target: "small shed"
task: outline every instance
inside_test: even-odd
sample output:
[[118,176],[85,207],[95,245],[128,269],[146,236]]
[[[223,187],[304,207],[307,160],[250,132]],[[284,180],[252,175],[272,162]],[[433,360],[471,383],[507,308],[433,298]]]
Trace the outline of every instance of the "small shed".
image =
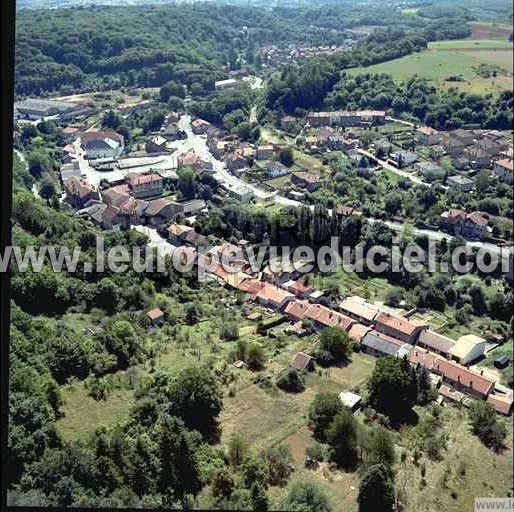
[[354,412],[359,408],[363,398],[359,395],[349,391],[344,391],[339,394],[339,397],[344,406]]
[[152,326],[156,326],[162,324],[164,321],[164,313],[159,308],[155,308],[147,312],[147,316],[149,319]]
[[494,366],[499,369],[503,369],[507,367],[508,366],[510,362],[510,358],[505,355],[501,355],[494,359]]
[[303,352],[297,352],[291,361],[290,366],[298,370],[304,370],[306,369],[310,371],[314,369],[315,359],[307,354]]

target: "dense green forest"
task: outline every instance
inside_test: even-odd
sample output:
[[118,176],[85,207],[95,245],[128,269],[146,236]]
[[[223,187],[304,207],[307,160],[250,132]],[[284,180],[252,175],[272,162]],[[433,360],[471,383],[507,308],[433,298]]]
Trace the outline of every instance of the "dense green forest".
[[273,76],[269,82],[262,115],[269,115],[270,111],[275,113],[277,119],[285,113],[301,115],[310,110],[322,109],[347,110],[362,108],[393,110],[396,115],[408,115],[426,124],[439,129],[452,129],[471,124],[496,129],[509,129],[512,125],[512,115],[513,95],[511,91],[504,91],[498,96],[489,95],[481,96],[465,93],[452,88],[445,91],[437,89],[426,80],[415,76],[404,82],[397,83],[388,75],[363,74],[353,77],[339,72],[347,67],[338,55],[331,59],[313,59],[300,67],[287,67]]
[[[17,21],[16,90],[18,95],[44,94],[49,92],[72,93],[82,90],[109,89],[124,86],[160,86],[172,79],[190,87],[195,84],[207,92],[212,90],[214,80],[224,77],[224,69],[237,68],[243,62],[251,66],[255,59],[255,50],[264,45],[298,43],[312,45],[339,45],[350,36],[345,30],[358,25],[373,24],[384,28],[393,27],[417,33],[426,40],[459,38],[466,37],[470,30],[464,17],[453,16],[434,21],[429,18],[415,17],[390,9],[376,7],[354,11],[342,6],[337,8],[275,9],[271,11],[253,8],[206,4],[196,4],[192,6],[102,7],[87,7],[51,10],[20,10]],[[402,40],[393,49],[386,39],[363,42],[353,58],[345,53],[342,58],[353,65],[363,65],[401,56],[418,49],[419,41],[414,35],[412,41]]]

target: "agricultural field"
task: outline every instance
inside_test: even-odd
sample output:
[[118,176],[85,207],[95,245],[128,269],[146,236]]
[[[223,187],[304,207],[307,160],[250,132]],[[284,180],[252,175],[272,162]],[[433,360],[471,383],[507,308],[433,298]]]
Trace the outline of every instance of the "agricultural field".
[[489,39],[499,39],[508,40],[509,36],[513,33],[512,25],[504,24],[493,23],[477,22],[471,22],[472,33],[470,39],[476,40]]
[[[396,80],[401,81],[416,75],[432,81],[440,87],[455,87],[467,92],[480,94],[497,93],[503,90],[512,89],[512,44],[507,41],[482,40],[478,41],[467,40],[459,41],[443,41],[431,44],[430,48],[426,51],[387,62],[366,67],[356,68],[350,71],[352,74],[367,73],[383,73],[390,74]],[[485,65],[497,67],[495,71],[496,76],[485,77],[476,72]],[[458,77],[457,80],[450,77]]]

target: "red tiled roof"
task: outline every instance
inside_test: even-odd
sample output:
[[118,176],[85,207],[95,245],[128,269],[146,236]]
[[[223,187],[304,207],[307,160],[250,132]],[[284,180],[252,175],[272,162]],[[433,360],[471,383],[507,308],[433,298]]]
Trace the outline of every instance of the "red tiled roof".
[[155,308],[147,312],[147,316],[152,320],[155,320],[163,316],[165,314],[159,308]]
[[96,191],[96,189],[84,179],[76,177],[72,177],[64,181],[64,185],[66,192],[70,195],[76,196],[82,199],[91,193]]
[[377,324],[381,324],[402,333],[410,336],[421,326],[414,323],[404,318],[397,317],[387,313],[379,313],[375,320]]
[[148,183],[162,181],[162,177],[157,174],[148,174],[144,175],[131,175],[129,178],[129,182],[131,187],[132,187]]
[[513,398],[512,394],[507,396],[502,396],[495,394],[490,394],[487,399],[487,401],[498,413],[503,414],[507,416],[510,414],[512,408],[513,402]]
[[351,339],[357,342],[360,342],[365,335],[371,330],[371,328],[362,324],[358,323],[354,323],[356,324],[352,325],[348,333]]
[[121,143],[123,141],[123,137],[119,134],[113,131],[94,131],[90,132],[84,132],[80,134],[80,140],[82,144],[87,143],[92,141],[109,139],[117,141]]
[[436,354],[416,346],[411,351],[409,354],[409,362],[414,365],[419,365],[424,366],[428,370],[432,370],[437,359],[441,357]]
[[434,363],[434,370],[453,382],[458,383],[483,395],[487,395],[494,387],[494,381],[488,378],[473,372],[466,368],[452,361],[449,361],[439,356]]
[[306,319],[306,313],[311,305],[309,302],[305,301],[296,300],[289,302],[285,309],[285,313],[293,319],[298,321]]
[[293,358],[290,363],[292,367],[298,370],[302,370],[307,368],[310,362],[314,360],[314,358],[303,352],[297,352]]
[[265,282],[262,288],[258,291],[256,296],[264,301],[272,303],[276,305],[280,305],[288,298],[294,297],[292,294],[276,286],[269,283]]

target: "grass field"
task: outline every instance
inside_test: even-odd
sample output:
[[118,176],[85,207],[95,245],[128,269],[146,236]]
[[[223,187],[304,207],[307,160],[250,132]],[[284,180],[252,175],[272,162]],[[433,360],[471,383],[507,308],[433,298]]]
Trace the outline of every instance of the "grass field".
[[509,36],[513,32],[512,25],[504,24],[481,22],[471,22],[472,34],[469,39],[481,40],[482,39],[500,39],[507,40]]
[[[390,74],[395,80],[402,81],[416,75],[432,81],[440,87],[455,87],[464,91],[480,94],[494,93],[512,89],[512,76],[508,74],[513,71],[512,56],[512,45],[505,41],[481,40],[483,41],[462,40],[464,41],[444,41],[436,43],[429,50],[379,64],[349,70],[350,74],[369,73],[383,73]],[[475,68],[483,64],[491,64],[496,65],[505,70],[507,74],[489,78],[483,78],[477,75]],[[450,76],[460,76],[463,81],[448,81]]]
[[508,49],[512,50],[513,44],[507,40],[490,39],[478,40],[466,39],[464,40],[453,40],[430,42],[429,45],[429,49]]

